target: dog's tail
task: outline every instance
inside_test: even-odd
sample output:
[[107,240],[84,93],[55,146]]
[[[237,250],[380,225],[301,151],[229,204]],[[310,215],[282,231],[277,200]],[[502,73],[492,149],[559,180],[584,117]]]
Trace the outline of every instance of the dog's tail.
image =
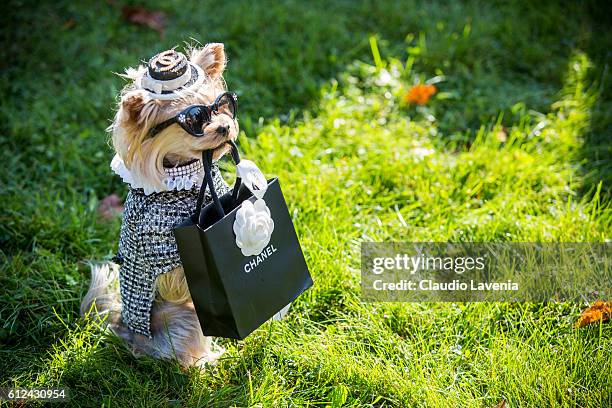
[[118,277],[119,265],[111,262],[106,263],[96,264],[91,264],[91,280],[89,288],[81,303],[80,312],[82,316],[88,315],[95,318],[100,322],[105,319],[105,323],[112,327],[121,324],[121,302],[119,292],[119,284]]

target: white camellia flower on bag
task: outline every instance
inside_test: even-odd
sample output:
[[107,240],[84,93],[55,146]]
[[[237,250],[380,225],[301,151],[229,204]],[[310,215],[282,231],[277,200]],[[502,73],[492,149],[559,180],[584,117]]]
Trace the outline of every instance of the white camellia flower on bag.
[[254,204],[248,200],[243,202],[241,208],[237,211],[235,221],[233,225],[233,230],[236,236],[236,243],[244,256],[250,256],[260,254],[270,241],[272,233],[274,229],[274,223],[271,217],[269,209],[263,199],[257,199]]

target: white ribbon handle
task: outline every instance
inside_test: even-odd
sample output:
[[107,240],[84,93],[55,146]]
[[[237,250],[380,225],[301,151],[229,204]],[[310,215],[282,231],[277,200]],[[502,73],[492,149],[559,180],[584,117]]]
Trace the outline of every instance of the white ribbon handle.
[[266,178],[256,164],[250,160],[242,159],[237,165],[237,176],[241,178],[242,183],[248,188],[257,199],[262,199],[266,191],[268,186]]

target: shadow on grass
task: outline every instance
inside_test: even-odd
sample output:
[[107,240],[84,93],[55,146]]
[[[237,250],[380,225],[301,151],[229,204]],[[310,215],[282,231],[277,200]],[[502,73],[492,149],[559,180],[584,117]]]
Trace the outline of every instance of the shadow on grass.
[[588,21],[582,24],[588,24],[589,29],[583,37],[584,41],[583,49],[592,62],[593,68],[588,79],[592,88],[592,92],[596,94],[596,100],[591,109],[590,116],[591,125],[584,135],[584,142],[579,154],[583,163],[581,171],[585,178],[585,185],[582,192],[594,194],[601,182],[601,196],[603,200],[608,201],[612,198],[612,145],[611,141],[612,129],[612,79],[610,75],[610,52],[612,41],[612,14],[605,11],[606,7],[602,7],[601,2],[591,1],[585,3],[585,9],[588,16]]

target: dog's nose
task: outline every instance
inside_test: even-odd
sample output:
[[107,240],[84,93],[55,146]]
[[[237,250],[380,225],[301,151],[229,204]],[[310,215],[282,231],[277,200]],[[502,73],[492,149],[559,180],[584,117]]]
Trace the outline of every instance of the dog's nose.
[[229,125],[224,125],[226,126],[219,126],[216,131],[221,135],[223,136],[227,136],[229,132]]

